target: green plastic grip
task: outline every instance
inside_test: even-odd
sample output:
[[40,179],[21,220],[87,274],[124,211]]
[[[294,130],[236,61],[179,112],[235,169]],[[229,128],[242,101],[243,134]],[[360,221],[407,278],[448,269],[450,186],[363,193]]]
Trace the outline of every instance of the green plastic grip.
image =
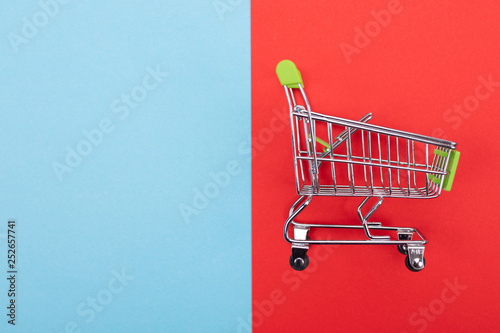
[[[318,137],[316,137],[316,142],[324,146],[323,152],[326,152],[331,148],[329,144],[325,141]],[[311,139],[311,135],[309,133],[309,139]]]
[[[457,168],[460,155],[460,152],[452,149],[449,153],[449,159],[447,169],[447,175],[444,176],[442,188],[445,191],[450,191],[453,183]],[[448,153],[445,152],[441,150],[435,149],[434,153],[443,157],[447,157]],[[429,179],[438,185],[441,182],[439,178],[429,174]]]
[[302,79],[301,74],[293,62],[289,60],[283,60],[278,63],[276,68],[276,72],[279,79],[281,85],[286,86],[290,88],[299,88],[298,84],[304,86]]

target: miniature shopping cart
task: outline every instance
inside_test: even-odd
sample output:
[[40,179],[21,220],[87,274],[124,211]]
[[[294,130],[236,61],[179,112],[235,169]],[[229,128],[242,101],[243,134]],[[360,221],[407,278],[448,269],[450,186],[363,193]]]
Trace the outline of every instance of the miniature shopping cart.
[[[424,250],[427,242],[415,228],[382,226],[380,222],[367,221],[381,205],[385,197],[398,198],[425,199],[438,197],[442,190],[449,191],[452,185],[460,154],[456,149],[456,143],[430,137],[373,125],[367,123],[373,116],[368,112],[359,122],[313,112],[306,96],[300,73],[291,61],[283,60],[277,66],[277,75],[285,90],[290,114],[296,188],[299,198],[291,207],[284,228],[284,239],[291,244],[292,252],[289,260],[291,267],[298,271],[306,269],[309,262],[307,252],[311,244],[362,244],[397,245],[398,250],[406,256],[406,265],[408,269],[415,272],[423,269],[425,265]],[[322,224],[300,223],[294,221],[297,217],[309,204],[314,196],[353,197],[364,197],[357,211],[361,223],[357,225]],[[315,228],[363,229],[367,238],[357,240],[330,240],[310,239],[309,231]],[[364,216],[362,209],[371,197],[375,203]],[[289,226],[293,224],[293,239],[289,235]],[[298,103],[299,97],[303,102],[303,106]],[[392,238],[387,233],[395,234]]]

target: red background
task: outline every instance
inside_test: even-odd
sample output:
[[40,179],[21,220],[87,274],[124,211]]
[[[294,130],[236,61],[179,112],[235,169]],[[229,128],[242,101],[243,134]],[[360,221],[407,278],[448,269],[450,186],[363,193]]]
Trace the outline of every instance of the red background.
[[[401,1],[401,12],[392,16],[391,22],[371,39],[370,43],[347,61],[339,46],[343,42],[354,45],[355,27],[363,28],[374,19],[370,12],[387,9],[390,1],[257,1],[252,1],[252,131],[255,149],[252,163],[253,237],[253,332],[485,332],[500,331],[499,289],[498,278],[500,271],[499,252],[495,247],[499,233],[498,200],[497,196],[499,159],[498,126],[500,106],[500,86],[479,104],[476,111],[453,115],[446,110],[474,95],[481,76],[500,82],[500,3],[496,1]],[[421,230],[429,242],[426,248],[427,265],[423,271],[414,274],[404,266],[404,257],[392,246],[330,246],[331,254],[322,246],[311,247],[308,254],[312,259],[309,268],[299,273],[289,268],[290,245],[283,240],[282,229],[290,206],[296,199],[289,125],[273,127],[272,138],[269,133],[274,110],[287,111],[286,98],[275,74],[276,64],[283,59],[293,60],[301,72],[313,111],[357,120],[368,111],[374,113],[371,123],[455,141],[462,154],[452,191],[431,200],[387,199],[371,219],[393,226],[413,226]],[[298,221],[318,222],[358,223],[355,210],[362,198],[328,198],[315,198],[310,206],[300,215]],[[453,295],[445,281],[467,287]]]

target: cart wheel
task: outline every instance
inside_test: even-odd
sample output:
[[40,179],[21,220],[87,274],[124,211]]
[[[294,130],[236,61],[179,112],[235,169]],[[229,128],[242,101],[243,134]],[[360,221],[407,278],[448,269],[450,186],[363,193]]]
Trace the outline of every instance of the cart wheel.
[[406,255],[407,255],[407,245],[405,244],[398,244],[397,247],[398,250],[401,254]]
[[301,271],[307,268],[309,264],[309,259],[307,255],[306,255],[303,257],[298,257],[294,259],[296,260],[293,259],[293,255],[291,255],[289,261],[290,265],[293,269],[297,271]]
[[418,272],[422,270],[425,266],[426,262],[425,257],[423,258],[423,262],[421,266],[417,266],[414,264],[410,263],[409,256],[406,256],[405,262],[406,266],[410,271],[414,272]]

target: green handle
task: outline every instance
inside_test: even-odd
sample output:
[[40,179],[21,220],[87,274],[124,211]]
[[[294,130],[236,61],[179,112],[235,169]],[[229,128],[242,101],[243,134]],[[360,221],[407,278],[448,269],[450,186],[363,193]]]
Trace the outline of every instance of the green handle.
[[276,71],[277,75],[282,86],[286,86],[290,88],[299,88],[298,84],[303,85],[301,74],[293,62],[289,60],[283,60],[277,64]]
[[443,185],[443,190],[448,191],[450,191],[454,180],[457,168],[460,155],[460,151],[452,150],[450,153],[450,158],[449,160],[447,169],[448,173],[445,177]]
[[[460,156],[460,151],[453,150],[448,153],[450,153],[447,169],[447,173],[444,178],[442,188],[445,191],[450,191],[453,183],[458,165],[458,163]],[[449,155],[447,153],[441,150],[435,149],[434,153],[441,156],[445,158]],[[429,174],[429,179],[435,183],[439,185],[441,182],[439,178]]]

